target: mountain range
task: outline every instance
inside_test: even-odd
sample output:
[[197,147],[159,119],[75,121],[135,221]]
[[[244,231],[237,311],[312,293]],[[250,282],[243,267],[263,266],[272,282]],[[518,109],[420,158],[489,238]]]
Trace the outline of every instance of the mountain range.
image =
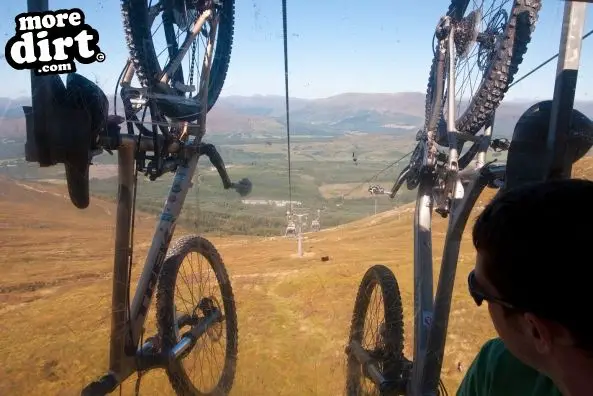
[[[347,93],[320,99],[309,99],[293,98],[289,100],[291,133],[295,135],[336,136],[349,132],[358,132],[388,134],[409,134],[412,138],[423,123],[425,108],[425,94],[416,92],[403,92],[390,94],[356,93]],[[240,138],[283,138],[286,133],[286,105],[284,96],[266,95],[232,96],[221,97],[209,114],[207,126],[209,134],[234,136]],[[18,137],[24,135],[24,118],[21,106],[30,104],[30,98],[0,98],[0,137]],[[523,102],[505,101],[497,110],[495,132],[498,136],[510,137],[515,123],[520,116],[533,102]],[[593,118],[593,101],[583,102],[576,102],[575,107],[588,116]],[[118,113],[122,114],[121,99],[117,98]],[[113,97],[111,96],[111,112],[113,112]]]

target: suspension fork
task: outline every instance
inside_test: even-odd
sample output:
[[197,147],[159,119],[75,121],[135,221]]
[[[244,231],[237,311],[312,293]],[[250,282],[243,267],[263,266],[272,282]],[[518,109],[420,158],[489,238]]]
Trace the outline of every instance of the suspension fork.
[[[438,40],[438,57],[433,65],[433,74],[431,80],[433,86],[431,99],[432,105],[431,112],[425,126],[428,140],[427,145],[427,152],[424,153],[426,159],[425,164],[429,167],[434,168],[437,162],[436,143],[438,138],[439,128],[438,122],[441,117],[444,98],[444,85],[445,71],[448,70],[448,96],[454,87],[454,76],[451,82],[451,75],[454,75],[454,63],[451,62],[451,44],[454,48],[453,38],[453,27],[451,17],[445,16],[440,19],[435,32],[435,36]],[[450,148],[454,147],[457,153],[455,135],[449,132],[454,129],[454,113],[453,116],[453,126],[451,126],[451,110],[455,111],[449,102],[449,119],[447,125],[447,137]],[[449,162],[449,168],[456,168],[457,155],[453,152],[453,163]]]
[[447,131],[449,147],[448,172],[456,174],[458,170],[458,161],[459,157],[458,146],[457,132],[455,124],[456,116],[454,97],[455,89],[455,73],[456,49],[454,40],[455,36],[455,32],[451,24],[449,27],[447,42],[448,64],[446,65],[448,68],[448,76],[447,81],[448,85],[447,90],[448,101],[447,116]]

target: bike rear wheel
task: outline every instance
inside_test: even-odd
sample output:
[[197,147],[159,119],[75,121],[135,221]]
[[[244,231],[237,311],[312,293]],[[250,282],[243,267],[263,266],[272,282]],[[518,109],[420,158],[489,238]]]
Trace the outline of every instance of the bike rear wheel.
[[[399,381],[401,377],[404,359],[403,352],[404,337],[403,324],[403,311],[398,283],[390,269],[382,265],[375,265],[367,270],[359,287],[355,302],[349,337],[349,346],[353,341],[360,344],[373,360],[381,373],[389,381]],[[346,396],[355,396],[378,392],[378,388],[372,380],[366,376],[362,365],[351,351],[348,355],[347,367]],[[384,318],[376,323],[368,323],[372,318],[367,318],[367,314],[382,311]],[[383,301],[376,307],[372,303],[376,294]],[[370,343],[365,341],[366,337],[371,332]]]
[[[182,33],[190,31],[205,5],[214,10],[214,14],[218,21],[209,76],[207,111],[209,111],[215,104],[223,87],[229,67],[234,33],[234,16],[235,4],[234,0],[160,0],[156,5],[152,5],[153,0],[122,0],[122,12],[127,44],[134,67],[141,85],[159,93],[163,91],[163,86],[159,84],[159,76],[171,59],[176,55],[181,44]],[[159,110],[168,117],[188,121],[192,121],[198,118],[201,108],[198,95],[178,89],[178,85],[195,86],[193,78],[198,77],[199,82],[200,69],[195,77],[194,67],[198,70],[202,65],[202,60],[190,57],[200,44],[204,44],[203,54],[205,57],[205,46],[212,29],[209,18],[184,58],[189,60],[189,71],[183,72],[184,65],[180,64],[170,82],[170,88],[166,93],[173,93],[186,100],[181,104],[172,99],[160,98]],[[163,45],[158,45],[160,52],[156,51],[155,39]],[[154,21],[156,32],[151,32],[152,25],[149,21]],[[162,17],[154,19],[156,13],[162,12]],[[161,28],[165,32],[159,35],[155,33]],[[163,54],[169,56],[165,60]]]
[[[230,392],[234,379],[237,360],[238,338],[236,307],[230,280],[221,257],[214,246],[204,238],[190,235],[181,238],[171,247],[159,278],[157,296],[157,320],[163,351],[170,351],[179,341],[181,336],[198,321],[208,317],[203,305],[216,307],[222,314],[221,319],[209,327],[203,335],[198,339],[196,344],[185,356],[170,363],[166,370],[172,386],[178,395],[210,395],[223,396]],[[218,291],[200,286],[197,290],[193,288],[194,284],[206,279],[212,280]],[[224,357],[205,358],[203,362],[196,359],[203,353],[208,353],[220,349]],[[187,272],[182,265],[194,252],[198,257],[198,261],[190,260],[190,267]],[[202,381],[198,381],[191,374],[190,367],[202,374]],[[222,362],[218,371],[204,366]],[[191,286],[192,290],[183,296],[181,290]],[[217,347],[220,340],[224,340],[226,345]],[[204,260],[200,262],[200,255]]]
[[[456,61],[456,92],[453,94],[446,92],[447,60],[443,63],[438,62],[438,50],[433,60],[429,77],[426,99],[426,130],[438,130],[439,144],[446,145],[446,100],[456,100],[456,117],[455,124],[457,131],[475,135],[490,118],[503,99],[516,74],[525,54],[537,21],[538,14],[541,8],[541,0],[490,0],[491,4],[488,8],[483,4],[485,0],[471,2],[482,4],[469,9],[470,0],[452,0],[447,13],[455,27]],[[472,84],[469,74],[476,66],[480,70]],[[464,98],[464,92],[468,85],[472,91]],[[500,2],[500,7],[495,6]]]

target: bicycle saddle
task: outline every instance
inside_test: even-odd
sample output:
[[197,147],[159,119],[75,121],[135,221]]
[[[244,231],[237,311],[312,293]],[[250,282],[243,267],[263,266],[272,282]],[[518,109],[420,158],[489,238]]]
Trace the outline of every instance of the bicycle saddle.
[[[545,172],[547,152],[547,135],[551,117],[552,101],[548,100],[534,104],[522,114],[515,126],[508,154],[504,189],[509,189],[527,183],[541,181],[542,176]],[[572,124],[568,141],[567,154],[571,156],[573,163],[582,158],[593,146],[593,121],[578,110],[573,109],[572,116]]]
[[28,161],[37,161],[43,167],[64,163],[68,188],[71,201],[78,208],[83,209],[89,206],[89,168],[92,157],[101,153],[99,138],[107,129],[108,101],[106,96],[98,86],[86,78],[76,73],[69,73],[66,86],[58,75],[45,76],[35,82],[33,95],[41,95],[33,101],[33,106],[24,108],[27,118],[28,130],[26,147]]

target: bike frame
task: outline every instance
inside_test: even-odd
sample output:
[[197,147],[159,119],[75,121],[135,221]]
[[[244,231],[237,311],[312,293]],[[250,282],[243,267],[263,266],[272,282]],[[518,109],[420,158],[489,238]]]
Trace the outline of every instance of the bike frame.
[[[148,343],[140,348],[138,346],[148,311],[175,227],[189,189],[193,186],[192,179],[195,173],[199,157],[197,152],[192,153],[187,161],[178,166],[172,184],[153,237],[129,312],[131,317],[127,317],[127,292],[129,285],[129,244],[132,225],[132,214],[131,209],[135,155],[137,148],[137,138],[133,137],[118,149],[118,195],[112,303],[112,316],[109,371],[120,383],[136,371],[166,365],[166,360],[143,353],[151,347]],[[170,76],[175,73],[193,40],[200,31],[208,15],[201,15],[192,32],[188,34],[177,55],[165,68],[162,74],[161,83],[167,83]],[[203,106],[207,105],[207,85],[214,41],[209,38],[204,61],[204,72],[201,77],[200,90]],[[135,73],[133,66],[129,63],[121,84],[124,89],[128,88]],[[171,358],[176,358],[191,345],[187,340],[183,341],[173,349]],[[153,138],[142,138],[140,151],[155,151]],[[199,131],[193,145],[194,149],[200,141],[205,129],[205,116],[201,116],[199,126]],[[207,325],[198,333],[202,334],[207,329]],[[216,32],[216,23],[212,29]],[[157,132],[153,126],[153,134]]]
[[[436,395],[441,373],[453,290],[462,235],[472,209],[485,186],[504,179],[505,166],[484,166],[485,150],[481,150],[475,168],[458,172],[454,169],[455,185],[436,294],[433,294],[433,273],[431,224],[434,182],[427,176],[420,182],[415,213],[414,231],[414,361],[407,391],[408,395]],[[548,166],[542,180],[551,177],[570,177],[572,162],[566,158],[566,142],[569,130],[579,66],[587,3],[583,1],[566,1],[560,45],[551,121],[548,137]],[[456,165],[458,154],[456,148],[457,139],[470,138],[457,133],[454,126],[455,114],[454,101],[449,100],[447,126],[450,148],[449,166]],[[455,92],[455,57],[449,57],[448,92]],[[447,51],[455,54],[454,33],[452,29],[447,38]],[[492,133],[493,119],[486,124],[483,138],[489,141]]]
[[[154,292],[175,228],[189,189],[193,186],[192,179],[196,171],[199,155],[197,147],[204,133],[206,110],[200,120],[194,142],[185,148],[186,159],[177,166],[172,184],[155,230],[153,238],[131,304],[128,300],[130,283],[131,234],[133,221],[134,177],[136,153],[155,150],[155,138],[134,135],[131,126],[128,134],[120,134],[120,143],[118,147],[118,186],[115,243],[113,274],[109,369],[108,374],[97,381],[105,391],[110,392],[136,371],[166,366],[169,359],[176,359],[191,346],[191,341],[184,338],[170,351],[157,355],[149,353],[152,345],[150,341],[138,348],[144,325]],[[209,14],[200,16],[194,28],[187,36],[178,53],[162,72],[160,81],[165,84],[175,72],[194,38],[195,39]],[[200,85],[200,92],[203,106],[207,106],[207,84],[215,39],[209,38]],[[43,12],[49,9],[48,0],[27,0],[28,12]],[[122,86],[128,89],[135,70],[130,65],[126,71]],[[198,326],[197,335],[203,334],[215,318],[209,318]],[[31,72],[32,92],[36,92],[35,88],[43,82],[43,77],[36,76]],[[171,153],[180,152],[182,146],[173,144],[166,149]],[[33,106],[43,103],[44,97],[33,97]],[[148,103],[153,114],[154,110],[149,99]],[[211,30],[216,34],[216,22]],[[153,132],[158,133],[153,124]],[[164,141],[159,135],[158,140]],[[157,96],[148,94],[147,97]]]
[[[178,166],[166,201],[160,216],[129,311],[131,317],[127,316],[129,304],[127,294],[130,282],[129,275],[130,240],[132,225],[132,210],[131,203],[133,198],[135,153],[139,147],[140,151],[155,151],[153,138],[142,137],[138,148],[137,136],[133,135],[121,142],[125,143],[118,148],[118,192],[112,304],[112,322],[111,326],[109,371],[120,383],[136,371],[165,366],[167,356],[154,356],[144,352],[150,349],[150,342],[138,348],[144,325],[158,279],[180,214],[188,192],[193,185],[192,181],[200,157],[196,149],[204,134],[206,109],[204,109],[193,144],[189,146],[190,158]],[[204,24],[208,15],[199,18],[192,32],[188,34],[177,55],[165,68],[162,74],[161,83],[167,83],[179,66],[184,55]],[[210,38],[207,45],[200,85],[200,92],[203,106],[207,106],[207,84],[215,39]],[[191,346],[189,340],[182,339],[167,358],[175,359]],[[123,89],[130,88],[130,83],[135,73],[133,66],[130,62],[121,83]],[[209,320],[198,333],[203,334],[209,325]],[[169,149],[173,153],[179,146],[172,145]],[[216,23],[212,30],[216,33]],[[158,133],[153,125],[153,133]],[[150,101],[151,114],[154,114]]]

